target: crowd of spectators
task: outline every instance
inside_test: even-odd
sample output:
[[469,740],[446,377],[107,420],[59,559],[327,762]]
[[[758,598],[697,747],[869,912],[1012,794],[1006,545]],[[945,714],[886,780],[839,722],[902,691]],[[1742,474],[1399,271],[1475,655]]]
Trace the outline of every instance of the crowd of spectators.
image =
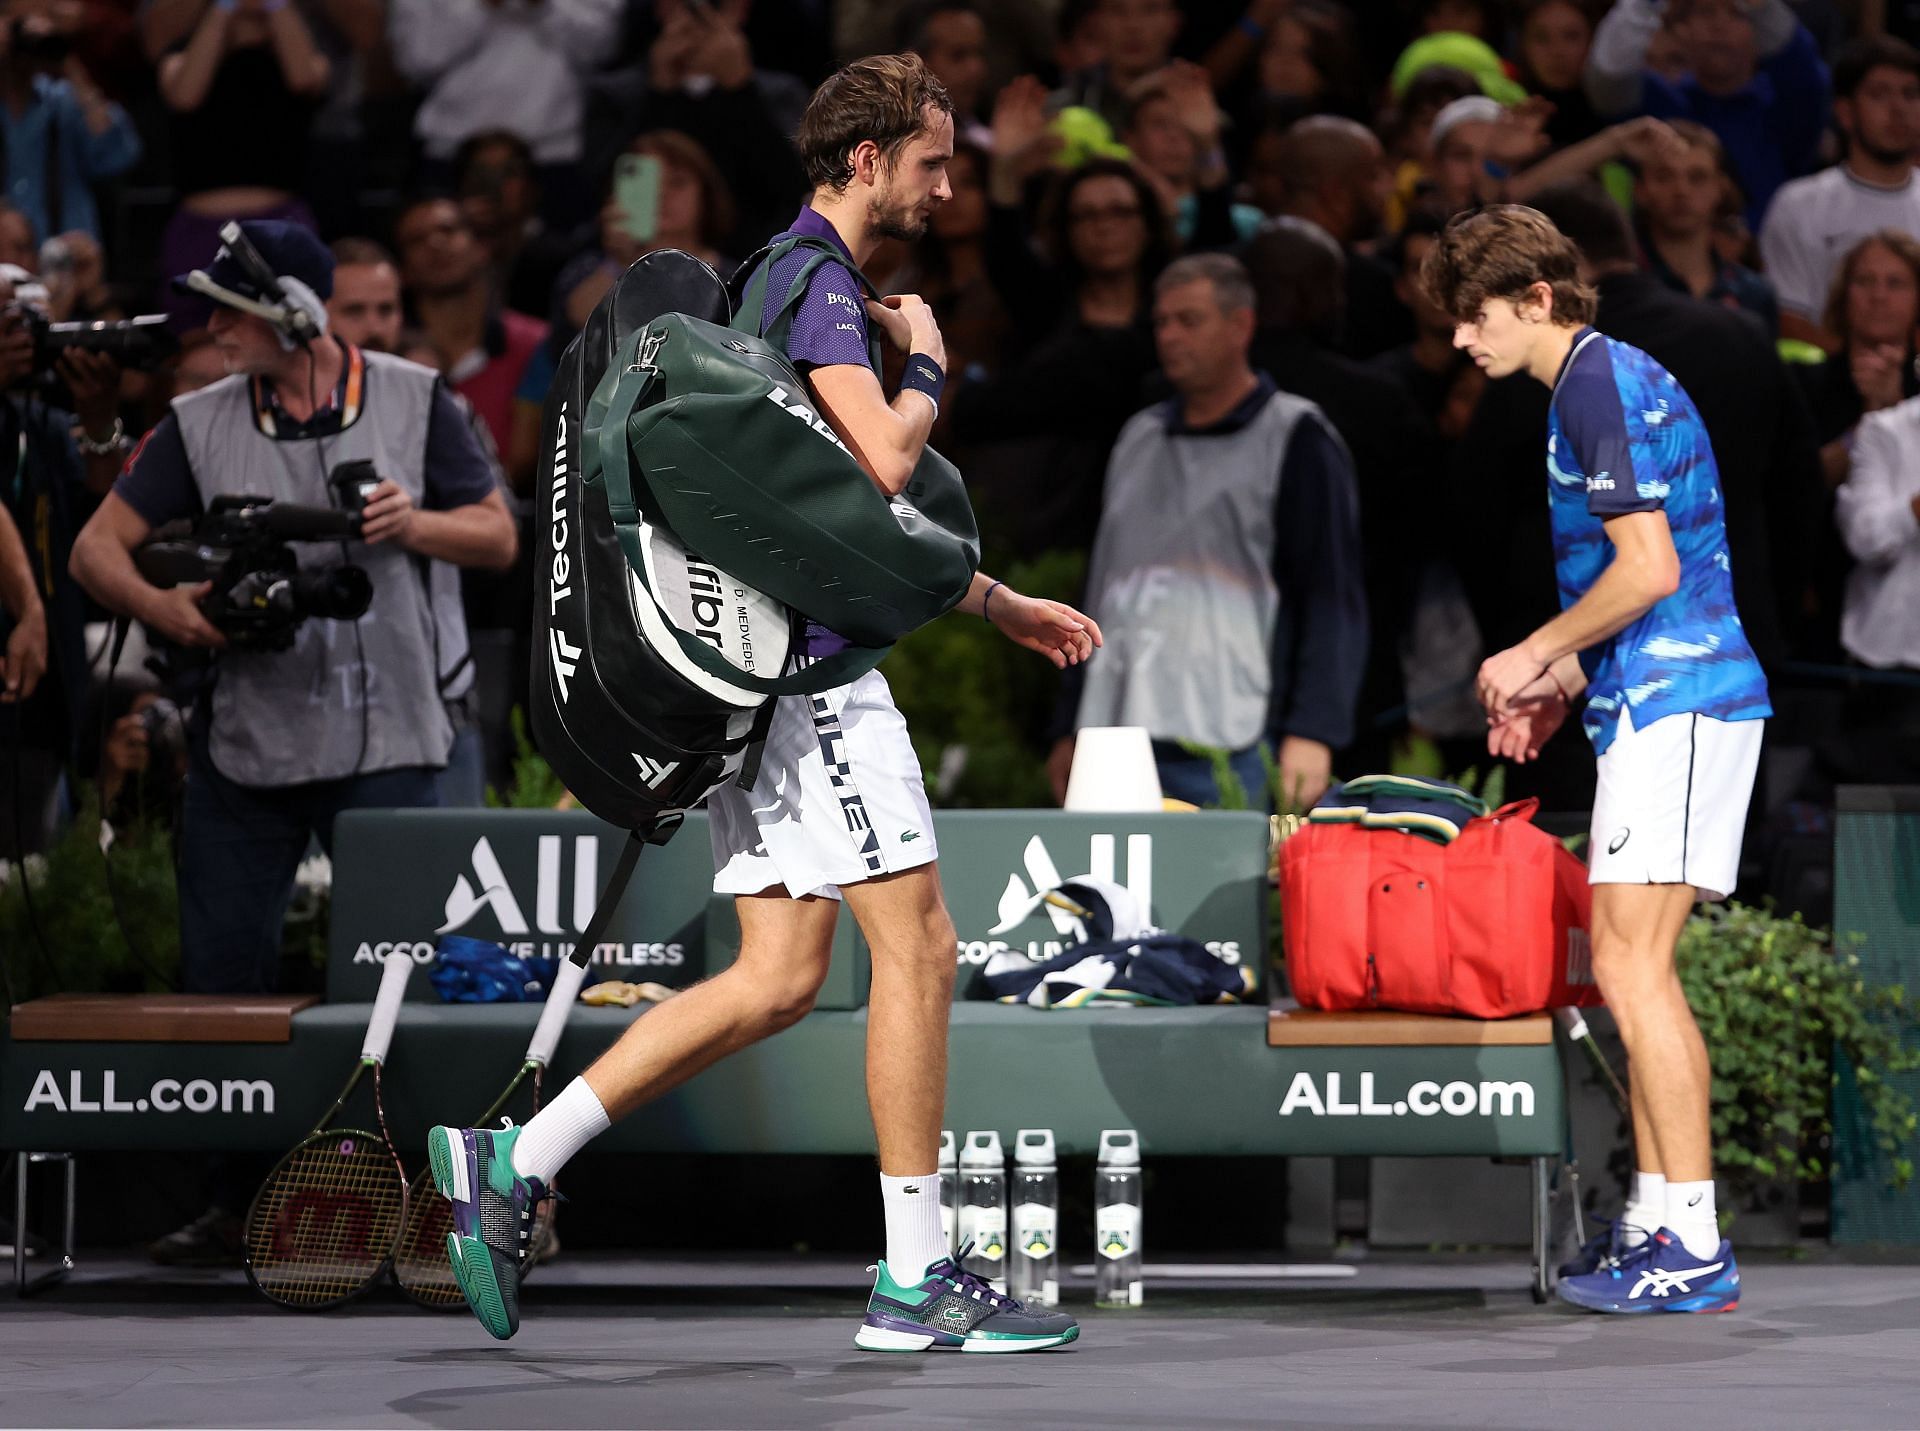
[[[435,368],[521,530],[520,557],[460,572],[480,689],[465,716],[486,739],[442,797],[466,802],[507,771],[500,713],[522,700],[531,585],[524,551],[542,405],[561,350],[625,266],[654,249],[680,248],[727,272],[790,221],[806,190],[791,138],[810,90],[838,61],[885,49],[921,52],[955,104],[951,193],[919,244],[890,246],[868,269],[886,290],[924,294],[946,333],[951,378],[933,439],[967,474],[995,566],[1066,550],[1090,562],[1130,422],[1157,411],[1155,438],[1188,433],[1199,389],[1245,379],[1294,400],[1272,468],[1333,485],[1266,503],[1246,550],[1277,606],[1330,611],[1351,652],[1313,656],[1335,686],[1311,691],[1300,631],[1257,653],[1191,614],[1157,679],[1198,684],[1149,706],[1221,712],[1206,683],[1251,663],[1264,720],[1232,723],[1232,767],[1250,775],[1302,739],[1325,758],[1284,760],[1289,778],[1386,766],[1454,772],[1485,758],[1468,682],[1482,651],[1537,623],[1554,602],[1540,483],[1546,394],[1520,379],[1487,384],[1416,284],[1421,260],[1451,215],[1490,202],[1533,202],[1579,241],[1601,293],[1599,327],[1650,350],[1698,400],[1719,456],[1740,609],[1783,704],[1774,739],[1805,744],[1828,779],[1915,779],[1920,762],[1920,366],[1920,58],[1915,7],[1762,0],[631,0],[9,0],[0,7],[0,278],[15,295],[0,326],[0,449],[21,454],[0,506],[0,602],[7,614],[0,823],[29,848],[60,803],[60,772],[107,756],[124,777],[137,709],[88,739],[91,597],[67,575],[73,541],[167,401],[223,374],[206,303],[167,280],[211,263],[230,219],[310,228],[335,257],[327,314],[338,339]],[[43,369],[22,327],[28,308],[60,321],[166,311],[184,346],[164,370]],[[1128,467],[1130,518],[1149,525],[1192,509],[1205,464]],[[1204,382],[1165,298],[1199,292],[1226,349]],[[1547,760],[1511,784],[1578,808],[1591,762]],[[1078,691],[1028,733],[1036,758],[1072,735]],[[1162,741],[1226,739],[1227,724],[1203,721]],[[1247,447],[1230,412],[1213,450]]]

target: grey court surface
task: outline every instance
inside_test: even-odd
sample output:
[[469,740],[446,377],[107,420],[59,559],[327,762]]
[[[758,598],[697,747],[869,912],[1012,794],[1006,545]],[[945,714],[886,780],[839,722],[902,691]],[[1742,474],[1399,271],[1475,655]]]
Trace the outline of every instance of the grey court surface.
[[[1920,1428],[1920,1268],[1743,1258],[1744,1305],[1732,1315],[1603,1319],[1529,1301],[1519,1260],[1372,1259],[1345,1281],[1151,1285],[1141,1312],[1084,1314],[1082,1342],[1062,1352],[1011,1357],[873,1355],[848,1345],[863,1292],[859,1266],[832,1259],[679,1262],[581,1254],[542,1271],[528,1287],[524,1327],[512,1343],[493,1344],[465,1314],[429,1314],[387,1293],[339,1312],[307,1317],[260,1304],[236,1274],[159,1274],[132,1263],[86,1259],[74,1280],[21,1303],[0,1293],[0,1426],[751,1428],[871,1427],[1400,1427],[1819,1428]],[[1085,1308],[1089,1289],[1068,1284],[1069,1304]]]

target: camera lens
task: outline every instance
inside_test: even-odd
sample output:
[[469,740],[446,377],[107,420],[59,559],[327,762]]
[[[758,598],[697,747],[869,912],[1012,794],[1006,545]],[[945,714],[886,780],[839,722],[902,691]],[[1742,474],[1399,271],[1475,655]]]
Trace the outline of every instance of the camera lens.
[[341,620],[353,620],[364,614],[370,605],[373,592],[371,580],[363,569],[353,565],[342,565],[315,570],[302,570],[290,580],[289,587],[294,611],[299,615]]

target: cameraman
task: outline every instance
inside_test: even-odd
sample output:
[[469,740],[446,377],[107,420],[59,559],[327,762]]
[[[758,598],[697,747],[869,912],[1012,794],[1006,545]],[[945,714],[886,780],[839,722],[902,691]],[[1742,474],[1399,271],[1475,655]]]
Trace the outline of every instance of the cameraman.
[[272,285],[224,247],[208,269],[175,281],[217,301],[209,327],[231,376],[180,399],[141,444],[74,548],[73,573],[105,607],[139,620],[173,645],[218,653],[229,645],[209,583],[161,590],[140,576],[132,556],[156,525],[196,515],[218,495],[249,494],[312,507],[339,505],[329,472],[344,461],[370,460],[382,479],[367,498],[359,540],[299,543],[299,561],[309,571],[352,562],[371,577],[373,603],[361,622],[306,619],[286,651],[228,650],[217,660],[211,694],[196,704],[179,850],[183,986],[190,992],[270,992],[277,982],[283,916],[310,833],[330,850],[333,819],[344,808],[437,805],[436,774],[446,763],[455,732],[447,705],[473,683],[455,566],[505,567],[515,558],[515,530],[486,464],[438,376],[416,364],[340,342],[325,332],[335,261],[316,237],[295,225],[260,220],[240,227],[274,280]]

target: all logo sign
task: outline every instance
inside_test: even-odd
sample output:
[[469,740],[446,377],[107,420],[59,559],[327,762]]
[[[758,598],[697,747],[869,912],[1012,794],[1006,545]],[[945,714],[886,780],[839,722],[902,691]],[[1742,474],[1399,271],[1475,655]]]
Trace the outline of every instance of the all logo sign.
[[476,839],[470,857],[474,879],[459,873],[444,903],[445,921],[433,931],[438,935],[459,931],[487,909],[502,935],[578,933],[586,929],[599,894],[597,835],[575,836],[571,927],[558,922],[563,879],[561,867],[563,836],[542,834],[538,839],[535,925],[531,926],[487,836]]
[[998,954],[1018,951],[1039,962],[1057,956],[1079,938],[1080,924],[1068,910],[1046,903],[1034,910],[1036,896],[1076,877],[1090,876],[1125,888],[1148,923],[1197,938],[1226,963],[1240,964],[1243,944],[1253,932],[1239,927],[1192,927],[1192,906],[1181,904],[1182,889],[1210,889],[1221,877],[1218,852],[1202,840],[1185,849],[1179,843],[1162,851],[1180,884],[1168,909],[1156,900],[1156,836],[1145,832],[1091,832],[1083,845],[1065,836],[1028,835],[1022,845],[996,838],[993,845],[995,863],[1017,847],[1018,867],[992,876],[991,894],[966,872],[965,866],[979,856],[973,847],[959,845],[950,829],[941,835],[951,908],[959,931],[958,960],[970,964],[984,964]]
[[[1153,836],[1141,833],[1127,835],[1127,864],[1125,881],[1116,881],[1115,860],[1118,836],[1098,833],[1090,837],[1087,869],[1071,871],[1070,876],[1085,873],[1104,880],[1122,882],[1145,912],[1152,909]],[[1023,852],[1023,867],[1031,886],[1023,882],[1019,873],[1010,874],[997,908],[999,922],[987,932],[991,935],[1004,934],[1022,922],[1035,895],[1058,886],[1064,878],[1046,845],[1037,834],[1029,840]],[[1049,905],[1043,907],[1055,929],[1063,936],[1071,932],[1074,923],[1067,912]]]

